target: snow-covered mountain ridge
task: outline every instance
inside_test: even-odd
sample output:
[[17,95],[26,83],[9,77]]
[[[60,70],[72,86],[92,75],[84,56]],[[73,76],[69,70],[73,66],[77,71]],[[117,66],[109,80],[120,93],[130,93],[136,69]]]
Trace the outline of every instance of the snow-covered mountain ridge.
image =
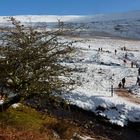
[[[60,20],[64,22],[68,22],[66,21],[73,22],[71,21],[76,22],[86,22],[103,21],[117,20],[128,19],[140,19],[140,11],[134,11],[130,12],[122,13],[109,14],[105,14],[89,15],[85,16],[87,15],[24,15],[12,16],[14,17],[18,20],[20,20],[22,22],[58,22],[56,21]],[[0,16],[0,23],[5,22],[7,22],[7,18],[10,16]]]
[[[26,23],[30,22],[28,23],[33,22],[48,22],[46,23],[51,22],[58,22],[58,20],[60,20],[64,22],[76,20],[75,19],[79,20],[78,19],[85,17],[84,16],[70,15],[66,16],[54,15],[20,15],[22,16],[18,15],[20,16],[13,16],[13,17],[22,22]],[[7,23],[8,18],[10,17],[8,16],[0,16],[0,23]]]
[[[121,13],[111,14],[101,14],[88,16],[80,15],[82,16],[76,15],[51,15],[24,15],[14,16],[14,18],[15,18],[23,23],[28,24],[32,24],[32,26],[37,27],[43,28],[47,26],[47,27],[52,28],[56,27],[56,26],[58,23],[58,21],[63,21],[65,24],[70,23],[75,26],[85,25],[86,28],[85,29],[82,33],[83,36],[107,36],[111,36],[127,38],[136,39],[140,39],[140,11],[134,11],[132,12]],[[8,26],[10,25],[8,21],[8,16],[1,16],[0,19],[0,26]]]

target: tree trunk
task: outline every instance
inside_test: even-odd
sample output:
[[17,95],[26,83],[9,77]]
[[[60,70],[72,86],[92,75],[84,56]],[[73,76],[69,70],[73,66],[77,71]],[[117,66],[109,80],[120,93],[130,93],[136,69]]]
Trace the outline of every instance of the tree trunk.
[[15,96],[9,98],[5,100],[3,104],[0,104],[0,112],[6,111],[9,107],[15,103],[18,103],[20,101],[21,97],[19,95],[15,95]]

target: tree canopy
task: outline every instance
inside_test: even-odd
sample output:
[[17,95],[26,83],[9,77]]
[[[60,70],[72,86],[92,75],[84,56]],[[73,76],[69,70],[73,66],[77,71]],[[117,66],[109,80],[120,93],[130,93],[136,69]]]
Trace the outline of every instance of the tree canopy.
[[42,31],[35,29],[32,27],[28,27],[23,25],[18,21],[13,18],[10,18],[13,27],[1,30],[0,43],[0,91],[2,95],[6,95],[13,94],[23,99],[33,93],[38,94],[45,94],[60,93],[71,88],[74,83],[74,81],[71,77],[72,72],[72,68],[68,67],[64,62],[71,57],[71,53],[75,50],[72,46],[72,42],[61,40],[60,37],[64,32],[61,27],[54,31]]

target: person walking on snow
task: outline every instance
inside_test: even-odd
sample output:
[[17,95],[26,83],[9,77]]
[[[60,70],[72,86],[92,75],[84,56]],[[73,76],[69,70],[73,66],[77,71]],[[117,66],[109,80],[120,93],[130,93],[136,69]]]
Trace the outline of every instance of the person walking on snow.
[[123,50],[124,48],[124,51],[126,51],[126,47],[124,46]]
[[132,60],[131,65],[131,67],[132,69],[134,64]]
[[122,83],[120,82],[118,85],[119,89],[120,88],[122,87]]
[[126,80],[125,81],[125,76],[122,80],[122,87],[124,88]]
[[139,85],[140,87],[140,76],[137,77],[136,85]]
[[124,65],[125,67],[127,62],[125,58],[123,61],[124,63]]
[[117,51],[115,48],[115,56],[117,52]]
[[140,75],[140,66],[138,69],[138,75]]
[[126,60],[127,58],[127,54],[126,52],[124,57],[125,57]]
[[102,47],[101,50],[100,48],[101,52],[103,51]]

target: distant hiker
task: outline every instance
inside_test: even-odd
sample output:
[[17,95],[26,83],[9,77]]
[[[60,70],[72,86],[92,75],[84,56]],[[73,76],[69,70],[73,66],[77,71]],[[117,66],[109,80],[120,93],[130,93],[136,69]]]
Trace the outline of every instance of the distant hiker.
[[137,77],[136,86],[137,84],[140,85],[140,77],[139,76]]
[[113,85],[111,85],[111,95],[113,98]]
[[140,75],[140,66],[138,69],[138,75]]
[[117,51],[115,48],[115,56],[117,52]]
[[124,66],[126,66],[127,61],[124,59],[123,62],[124,62]]
[[126,47],[124,45],[124,51],[126,51]]
[[125,76],[122,80],[122,85],[123,89],[125,85],[126,80],[125,82]]
[[124,57],[125,57],[126,60],[127,58],[127,54],[126,52]]
[[100,51],[100,48],[97,50]]
[[90,45],[87,47],[90,48]]
[[121,81],[118,85],[119,88],[122,88],[122,84]]
[[132,69],[134,64],[132,60],[131,62],[131,67]]
[[103,51],[102,47],[101,49],[101,53]]

